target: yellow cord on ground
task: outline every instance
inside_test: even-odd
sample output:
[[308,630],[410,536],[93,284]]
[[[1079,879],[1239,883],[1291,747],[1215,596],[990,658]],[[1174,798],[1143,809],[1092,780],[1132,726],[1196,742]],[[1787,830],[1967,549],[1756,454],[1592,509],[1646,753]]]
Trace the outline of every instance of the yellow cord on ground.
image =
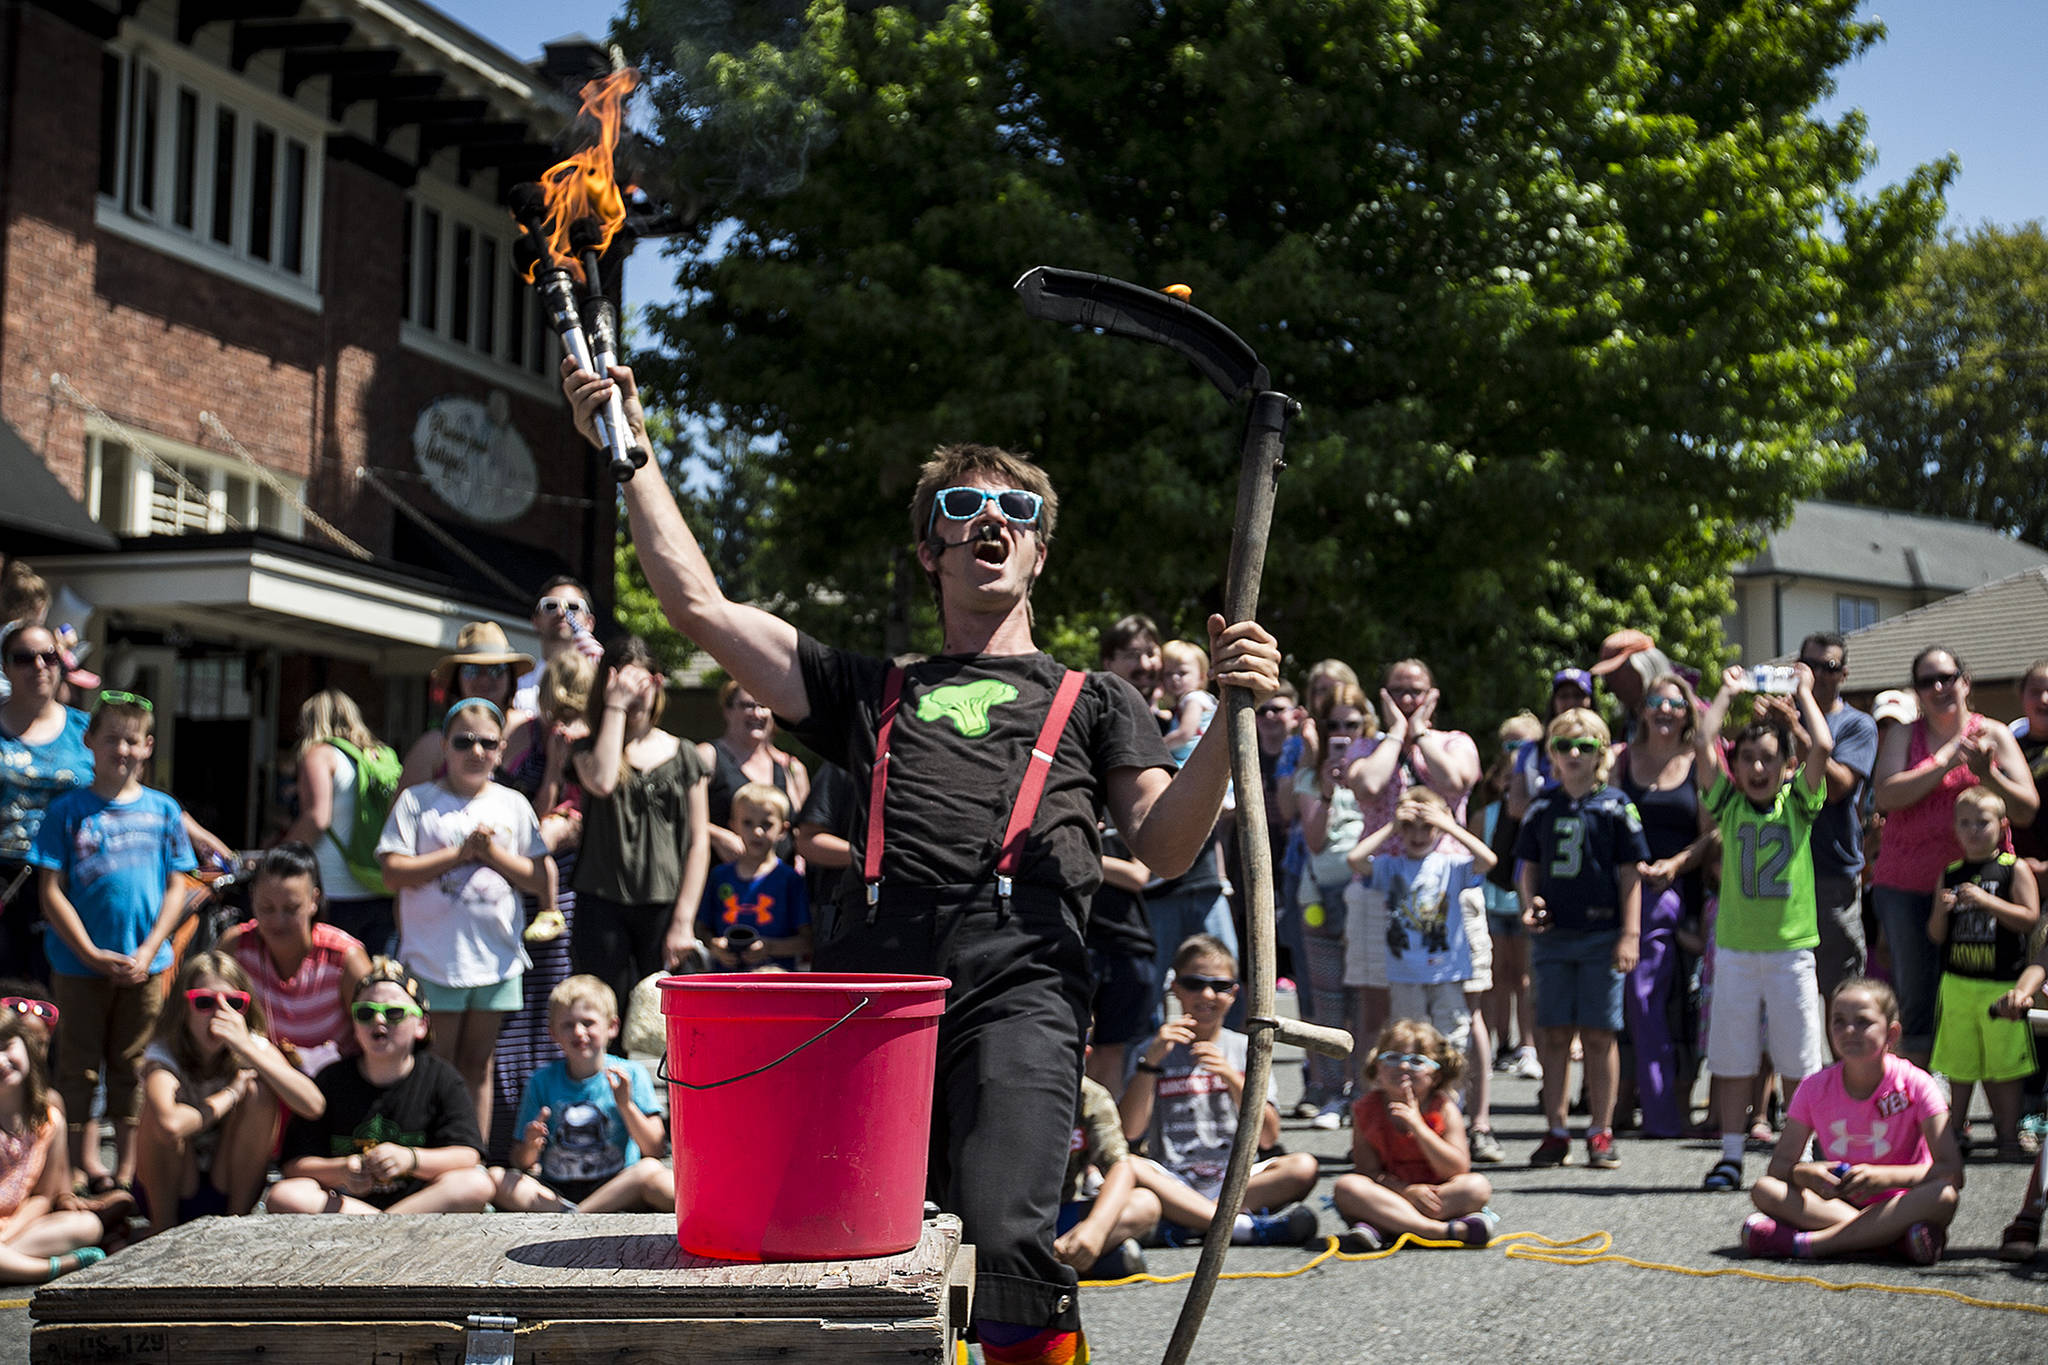
[[[1808,1286],[1834,1292],[1861,1291],[1944,1298],[1970,1307],[2048,1315],[2048,1305],[1980,1298],[1947,1288],[1890,1284],[1866,1281],[1837,1282],[1811,1275],[1778,1273],[1738,1267],[1691,1267],[1650,1261],[1612,1252],[1613,1235],[1601,1230],[1563,1241],[1526,1231],[1498,1235],[1486,1244],[1487,1249],[1500,1248],[1506,1258],[1558,1265],[1581,1266],[1609,1263],[1700,1278],[1739,1277],[1771,1283]],[[1408,1246],[1431,1248],[1464,1248],[1464,1243],[1402,1235],[1391,1246],[1371,1252],[1347,1253],[1338,1250],[1338,1239],[1326,1237],[1324,1249],[1304,1264],[1287,1270],[1223,1272],[1220,1280],[1283,1279],[1302,1275],[1332,1260],[1354,1262],[1381,1260]],[[1140,1274],[1114,1280],[1081,1282],[1085,1288],[1110,1288],[1139,1284],[1172,1284],[1192,1279],[1193,1271],[1167,1276]]]
[[8,1300],[0,1300],[0,1311],[5,1311],[28,1308],[33,1300],[29,1298]]

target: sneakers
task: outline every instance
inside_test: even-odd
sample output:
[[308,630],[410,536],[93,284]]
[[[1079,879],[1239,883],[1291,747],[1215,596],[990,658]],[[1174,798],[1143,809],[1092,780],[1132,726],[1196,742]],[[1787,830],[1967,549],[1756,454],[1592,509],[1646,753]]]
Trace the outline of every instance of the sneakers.
[[1314,1210],[1304,1204],[1296,1203],[1277,1213],[1250,1215],[1252,1228],[1244,1244],[1259,1246],[1300,1246],[1314,1240],[1318,1231],[1318,1218]]
[[1570,1143],[1567,1137],[1555,1135],[1547,1135],[1532,1154],[1529,1160],[1530,1166],[1538,1168],[1558,1167],[1570,1164]]
[[1532,1046],[1523,1046],[1517,1050],[1508,1068],[1509,1073],[1516,1077],[1540,1082],[1543,1078],[1543,1068]]
[[1468,1248],[1485,1248],[1491,1240],[1499,1223],[1498,1216],[1488,1208],[1483,1208],[1478,1213],[1450,1221],[1447,1225],[1452,1240],[1458,1241]]
[[1089,1268],[1086,1278],[1097,1280],[1117,1280],[1145,1273],[1147,1268],[1143,1252],[1135,1239],[1127,1239],[1119,1245],[1108,1250]]
[[1382,1250],[1387,1243],[1379,1232],[1368,1224],[1360,1222],[1352,1224],[1339,1238],[1339,1250],[1349,1254],[1364,1254]]
[[1913,1264],[1923,1266],[1934,1265],[1939,1259],[1946,1244],[1946,1232],[1944,1228],[1927,1222],[1920,1222],[1912,1225],[1893,1247],[1902,1258]]
[[1588,1135],[1586,1140],[1587,1164],[1594,1169],[1616,1169],[1621,1163],[1611,1132],[1603,1131]]
[[[1753,1213],[1745,1219],[1740,1232],[1741,1247],[1746,1255],[1753,1258],[1790,1259],[1796,1255],[1796,1229],[1761,1213]],[[1915,1224],[1916,1229],[1925,1225]]]
[[1340,1096],[1325,1103],[1310,1121],[1311,1128],[1326,1131],[1338,1130],[1349,1119],[1350,1102]]
[[1505,1150],[1490,1129],[1473,1129],[1467,1134],[1471,1161],[1476,1164],[1500,1164],[1506,1160]]
[[1997,1254],[1999,1259],[2010,1262],[2030,1262],[2037,1252],[2041,1228],[2041,1217],[2030,1209],[2015,1217],[2002,1232]]

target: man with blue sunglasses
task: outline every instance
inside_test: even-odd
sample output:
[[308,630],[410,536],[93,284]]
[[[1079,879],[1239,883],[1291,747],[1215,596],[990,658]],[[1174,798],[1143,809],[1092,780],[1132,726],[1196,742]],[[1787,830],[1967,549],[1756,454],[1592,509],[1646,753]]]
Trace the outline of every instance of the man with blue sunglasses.
[[[924,467],[911,504],[911,532],[944,626],[941,653],[897,664],[826,647],[765,610],[728,600],[662,479],[634,478],[623,489],[639,560],[669,619],[817,751],[852,772],[860,804],[852,826],[852,863],[831,937],[817,946],[817,966],[831,970],[941,974],[953,982],[941,1028],[930,1185],[939,1204],[960,1216],[978,1255],[974,1329],[989,1363],[1083,1358],[1074,1273],[1052,1251],[1093,981],[1082,926],[1102,869],[1096,810],[1105,806],[1135,857],[1161,876],[1184,872],[1216,823],[1229,775],[1226,727],[1213,727],[1176,773],[1144,698],[1111,673],[1073,673],[1037,649],[1029,600],[1055,531],[1059,501],[1042,468],[999,448],[944,446]],[[1270,697],[1279,685],[1279,648],[1262,626],[1209,618],[1212,683]],[[564,387],[585,437],[616,384],[638,440],[641,417],[632,374],[622,367],[603,378],[563,362]]]

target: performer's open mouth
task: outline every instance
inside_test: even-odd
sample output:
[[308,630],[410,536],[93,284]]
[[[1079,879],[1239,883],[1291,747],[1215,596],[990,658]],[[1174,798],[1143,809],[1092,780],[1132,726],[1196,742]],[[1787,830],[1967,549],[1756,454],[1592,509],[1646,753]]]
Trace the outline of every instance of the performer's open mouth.
[[984,540],[975,546],[974,555],[977,562],[994,566],[1000,566],[1007,562],[1008,548],[999,540]]

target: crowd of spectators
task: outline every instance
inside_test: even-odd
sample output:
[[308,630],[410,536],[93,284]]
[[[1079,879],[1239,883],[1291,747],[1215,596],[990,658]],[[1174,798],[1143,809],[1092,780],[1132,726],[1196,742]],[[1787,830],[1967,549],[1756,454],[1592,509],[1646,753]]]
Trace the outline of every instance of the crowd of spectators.
[[[93,1261],[107,1247],[205,1214],[673,1208],[664,1105],[621,1027],[649,979],[677,971],[804,971],[848,875],[854,779],[779,749],[772,713],[734,683],[720,693],[723,732],[694,745],[660,726],[667,691],[642,640],[596,641],[584,586],[551,580],[533,610],[543,656],[515,651],[494,623],[472,623],[427,681],[446,712],[400,756],[343,691],[320,691],[300,709],[296,820],[248,869],[249,916],[214,942],[191,939],[188,876],[226,849],[147,779],[157,721],[149,698],[103,689],[75,666],[16,571],[0,727],[0,1280],[36,1283]],[[1968,671],[1941,647],[1915,660],[1913,695],[1885,694],[1869,716],[1845,703],[1846,642],[1815,634],[1779,676],[1730,670],[1707,700],[1642,631],[1619,631],[1590,666],[1556,671],[1541,711],[1509,718],[1484,745],[1458,728],[1426,662],[1402,658],[1369,675],[1329,659],[1258,706],[1258,739],[1285,954],[1302,1016],[1372,1040],[1351,1066],[1309,1058],[1293,1116],[1321,1129],[1353,1128],[1353,1169],[1333,1192],[1349,1247],[1376,1248],[1403,1234],[1483,1246],[1497,1222],[1482,1168],[1508,1159],[1490,1124],[1489,1077],[1503,1071],[1542,1081],[1545,1131],[1531,1165],[1571,1162],[1570,1111],[1585,1109],[1585,1165],[1618,1167],[1617,1133],[1721,1138],[1707,1189],[1742,1189],[1750,1144],[1774,1145],[1743,1240],[1754,1255],[1812,1255],[1890,1245],[1931,1262],[1956,1204],[1969,1087],[1984,1083],[1996,1131],[1983,1154],[2018,1159],[2039,1075],[2023,1011],[2047,975],[2036,886],[2048,848],[2035,824],[2048,728],[2048,662],[2029,671],[2016,727],[1971,712]],[[1095,1021],[1056,1253],[1085,1274],[1118,1276],[1143,1267],[1142,1245],[1198,1240],[1211,1221],[1240,1107],[1262,1105],[1262,1149],[1235,1239],[1288,1244],[1317,1236],[1315,1157],[1281,1149],[1278,1093],[1245,1097],[1232,802],[1189,870],[1162,881],[1103,826],[1103,884],[1089,918]],[[1099,664],[1137,689],[1176,755],[1188,754],[1217,714],[1202,650],[1133,615],[1102,632]],[[2007,1250],[2031,1255],[2040,1223],[2030,1204],[2006,1231]],[[1870,1106],[1899,1133],[1841,1146]],[[1703,1121],[1692,1106],[1704,1064],[1714,1077]],[[95,1114],[112,1123],[115,1161],[104,1162]]]

